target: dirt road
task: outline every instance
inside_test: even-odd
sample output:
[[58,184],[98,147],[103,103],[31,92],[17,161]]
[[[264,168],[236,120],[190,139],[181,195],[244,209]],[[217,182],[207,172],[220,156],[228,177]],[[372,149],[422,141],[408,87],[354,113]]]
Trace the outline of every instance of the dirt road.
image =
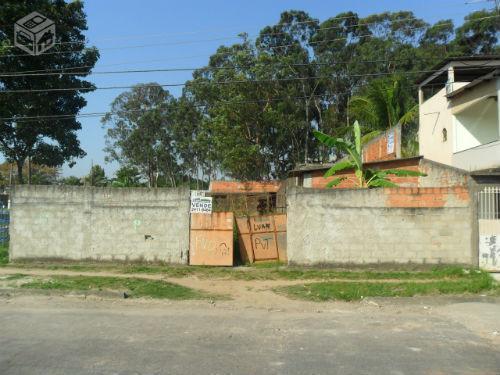
[[[39,296],[1,292],[0,297],[0,374],[261,374],[498,374],[500,367],[500,300],[488,297],[436,297],[373,299],[350,303],[342,302],[317,303],[291,300],[273,293],[269,288],[302,281],[252,281],[199,279],[191,277],[167,280],[198,289],[231,295],[231,301],[172,301],[140,299],[122,299],[84,294]],[[36,275],[75,274],[81,273],[35,270]],[[160,274],[140,277],[163,278]],[[25,274],[32,271],[18,270]]]

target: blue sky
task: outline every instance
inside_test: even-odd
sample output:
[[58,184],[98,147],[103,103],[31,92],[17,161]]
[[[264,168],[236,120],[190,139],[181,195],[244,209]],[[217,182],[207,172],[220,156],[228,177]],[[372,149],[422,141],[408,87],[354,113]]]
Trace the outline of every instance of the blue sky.
[[[264,26],[277,22],[282,11],[292,9],[302,9],[321,21],[351,9],[362,16],[385,11],[410,10],[428,22],[451,18],[458,24],[462,22],[464,16],[471,11],[492,6],[485,1],[466,5],[465,0],[441,0],[437,1],[411,0],[296,0],[292,1],[274,0],[209,0],[174,1],[158,0],[85,0],[84,4],[88,20],[87,36],[90,44],[100,48],[101,56],[94,70],[99,71],[111,70],[189,67],[196,68],[206,64],[210,55],[222,44],[230,44],[237,41],[236,35],[243,31],[255,36]],[[87,153],[87,157],[80,159],[73,168],[63,167],[63,176],[87,174],[92,162],[103,166],[110,177],[117,168],[116,163],[106,164],[104,160],[105,132],[98,117],[81,119],[82,128],[78,135],[83,148]],[[190,78],[191,72],[166,72],[111,75],[95,75],[88,78],[98,86],[128,86],[143,82],[182,83]],[[81,113],[108,111],[111,101],[124,90],[98,90],[87,95],[88,104]],[[124,46],[137,46],[160,43],[164,45],[154,47],[118,48]],[[171,88],[172,95],[179,95],[182,88]]]

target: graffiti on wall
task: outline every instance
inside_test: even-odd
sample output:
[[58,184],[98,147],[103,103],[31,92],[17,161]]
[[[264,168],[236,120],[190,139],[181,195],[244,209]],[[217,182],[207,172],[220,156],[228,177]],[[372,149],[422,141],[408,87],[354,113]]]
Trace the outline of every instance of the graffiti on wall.
[[268,260],[277,260],[286,261],[286,215],[282,214],[275,214],[273,215],[263,215],[237,218],[237,224],[240,252],[244,262],[251,263],[255,261]]
[[481,268],[487,269],[500,270],[500,233],[496,234],[484,234],[480,235],[479,256],[479,264]]
[[190,254],[189,261],[191,265],[208,265],[229,266],[233,265],[233,225],[234,217],[232,212],[218,212],[213,214],[193,213],[191,215],[190,246]]

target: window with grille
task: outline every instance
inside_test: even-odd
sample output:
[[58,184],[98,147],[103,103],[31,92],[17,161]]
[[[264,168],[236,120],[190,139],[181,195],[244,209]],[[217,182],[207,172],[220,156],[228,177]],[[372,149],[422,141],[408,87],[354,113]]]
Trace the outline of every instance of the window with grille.
[[495,186],[493,187],[484,187],[478,194],[478,215],[479,219],[492,220],[496,220],[500,219],[500,186]]

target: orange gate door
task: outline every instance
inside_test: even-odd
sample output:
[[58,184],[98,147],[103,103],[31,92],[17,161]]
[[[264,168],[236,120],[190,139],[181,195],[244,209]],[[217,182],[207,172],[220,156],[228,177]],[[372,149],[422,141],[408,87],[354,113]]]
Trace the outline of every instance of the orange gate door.
[[238,231],[240,251],[244,261],[252,263],[255,261],[274,260],[286,261],[286,214],[276,214],[274,215],[253,216],[247,217],[240,217],[236,219]]
[[233,234],[234,216],[232,212],[219,212],[211,214],[191,213],[190,244],[189,265],[233,266]]

